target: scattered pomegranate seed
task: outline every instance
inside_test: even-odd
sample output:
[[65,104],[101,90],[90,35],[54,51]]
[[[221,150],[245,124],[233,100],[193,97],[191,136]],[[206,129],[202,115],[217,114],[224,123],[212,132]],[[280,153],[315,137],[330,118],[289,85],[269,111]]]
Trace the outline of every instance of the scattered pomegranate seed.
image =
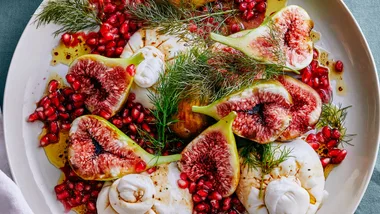
[[343,62],[339,60],[337,62],[336,60],[335,66],[335,70],[338,72],[342,72],[344,67]]
[[177,182],[179,187],[183,189],[185,189],[189,186],[189,182],[186,180],[179,179]]
[[57,90],[59,86],[59,82],[56,80],[51,80],[48,85],[48,92],[51,93],[52,93]]
[[202,200],[201,196],[200,196],[196,194],[194,194],[192,198],[195,203],[198,203],[202,201]]
[[95,211],[96,209],[95,203],[90,201],[89,203],[88,201],[86,208],[87,206],[87,209],[91,211]]
[[211,199],[219,201],[222,200],[222,195],[216,191],[213,192],[208,196],[210,200]]
[[182,172],[181,174],[180,172],[180,177],[181,179],[186,181],[187,179],[188,181],[188,177],[187,174]]
[[56,195],[58,200],[63,200],[69,197],[70,195],[68,191],[64,191],[60,193],[59,193]]
[[327,126],[326,126],[322,128],[322,133],[325,139],[329,139],[331,136],[331,131],[329,127]]
[[322,133],[320,132],[316,134],[317,141],[320,143],[325,143],[325,139]]
[[321,158],[320,160],[323,167],[324,168],[331,162],[331,158]]
[[340,164],[345,158],[347,154],[347,151],[344,149],[342,149],[338,155],[334,158],[332,158],[331,162],[334,164]]
[[329,157],[333,158],[338,156],[341,151],[340,149],[337,148],[329,150],[328,155]]
[[321,145],[317,142],[310,142],[312,143],[308,143],[314,150],[318,150],[320,146]]
[[104,110],[101,110],[99,113],[100,116],[108,120],[111,116],[112,115],[108,112]]
[[39,117],[37,113],[38,112],[35,112],[30,115],[29,116],[27,121],[29,122],[33,122],[39,119]]
[[226,211],[230,209],[231,207],[231,199],[232,198],[228,197],[224,199],[222,205],[222,210]]
[[197,184],[195,182],[191,182],[189,186],[189,191],[191,194],[195,192],[197,187]]
[[327,148],[331,148],[335,147],[338,143],[337,140],[332,139],[334,140],[329,140],[327,143]]
[[72,39],[72,35],[68,33],[64,33],[61,37],[61,41],[67,46],[70,46],[71,44]]
[[135,169],[135,170],[137,173],[145,171],[147,166],[145,162],[144,161],[140,161],[136,164]]
[[331,138],[339,140],[341,136],[341,134],[339,130],[337,129],[333,129],[331,132]]
[[199,190],[198,189],[197,194],[202,197],[207,197],[208,196],[208,192],[205,190],[201,190],[203,189]]
[[314,48],[313,51],[313,59],[318,60],[319,55],[319,51],[318,50]]
[[309,134],[306,139],[306,142],[310,143],[318,141],[318,139],[317,139],[315,134],[311,133],[313,134]]

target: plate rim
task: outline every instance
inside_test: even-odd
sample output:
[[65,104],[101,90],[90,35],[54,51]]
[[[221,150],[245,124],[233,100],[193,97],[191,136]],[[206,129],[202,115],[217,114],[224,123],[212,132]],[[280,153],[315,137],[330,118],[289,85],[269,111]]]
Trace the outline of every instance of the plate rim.
[[[10,95],[9,90],[9,85],[13,83],[10,82],[10,72],[14,66],[15,63],[14,60],[16,53],[20,51],[20,42],[25,36],[25,32],[29,25],[33,24],[35,15],[36,13],[45,2],[50,0],[42,0],[41,4],[38,6],[25,27],[21,36],[18,41],[17,45],[12,56],[12,59],[8,69],[7,77],[4,91],[3,104],[3,127],[4,133],[5,147],[7,155],[7,158],[12,176],[14,181],[18,186],[22,182],[17,175],[20,175],[20,171],[15,165],[15,154],[10,156],[10,149],[8,144],[10,136],[8,129],[9,129],[6,120],[6,114],[8,107],[11,108],[11,106],[8,106],[6,100]],[[369,53],[371,66],[375,72],[376,82],[376,86],[377,92],[376,103],[378,107],[380,103],[380,95],[379,76],[375,61],[371,49],[365,36],[359,24],[349,8],[346,3],[342,0],[335,0],[340,3],[349,15],[348,17],[352,20],[357,30],[359,30],[361,39],[364,43],[365,51]],[[365,179],[360,196],[355,205],[355,210],[352,211],[355,212],[360,204],[367,190],[375,168],[379,151],[380,139],[380,128],[376,135],[377,142],[376,143],[376,153],[372,162],[369,166],[370,171],[369,176]],[[380,108],[377,108],[377,116],[380,117]],[[20,188],[23,196],[27,190]],[[380,127],[380,121],[377,121],[377,125]],[[27,167],[31,170],[31,169],[28,163]],[[25,201],[29,204],[28,200]]]

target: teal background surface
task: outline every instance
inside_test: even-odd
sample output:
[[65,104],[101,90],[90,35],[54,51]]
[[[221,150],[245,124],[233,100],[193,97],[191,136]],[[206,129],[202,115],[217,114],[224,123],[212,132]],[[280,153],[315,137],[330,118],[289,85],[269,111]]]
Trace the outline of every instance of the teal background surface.
[[[18,41],[24,29],[35,10],[41,2],[41,0],[0,0],[1,5],[0,8],[0,103],[2,106],[3,100],[3,95],[7,73],[12,56]],[[380,60],[380,37],[378,36],[380,31],[380,0],[344,0],[344,1],[350,9],[361,27],[370,46],[379,70]],[[362,201],[355,214],[371,214],[380,213],[380,163],[378,160],[370,183]],[[319,1],[317,0],[304,0],[307,1]],[[39,72],[31,70],[27,72]],[[330,200],[334,200],[332,197]]]

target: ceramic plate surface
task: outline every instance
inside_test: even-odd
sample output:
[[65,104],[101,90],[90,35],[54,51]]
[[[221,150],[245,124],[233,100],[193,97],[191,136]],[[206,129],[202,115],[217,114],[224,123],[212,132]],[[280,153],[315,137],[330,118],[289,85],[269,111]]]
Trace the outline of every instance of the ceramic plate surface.
[[[338,0],[290,0],[289,4],[296,4],[306,9],[314,21],[316,30],[322,33],[322,38],[317,45],[329,51],[334,58],[342,60],[345,66],[344,79],[347,85],[347,93],[345,97],[334,96],[334,103],[341,103],[345,106],[349,105],[353,106],[349,111],[346,123],[349,133],[356,133],[357,137],[353,141],[354,147],[347,146],[348,154],[346,160],[330,174],[326,184],[330,199],[325,202],[319,212],[324,214],[337,213],[353,213],[361,200],[371,176],[377,156],[379,135],[379,98],[378,79],[373,58],[361,31],[356,22],[342,1]],[[61,172],[48,162],[43,149],[38,147],[38,138],[42,125],[37,123],[27,123],[26,119],[30,113],[34,111],[36,103],[43,93],[46,83],[51,71],[63,75],[68,71],[66,66],[50,67],[51,49],[58,43],[58,38],[54,38],[52,34],[58,26],[50,25],[36,29],[32,18],[24,32],[15,51],[8,75],[4,101],[4,122],[6,145],[10,164],[14,178],[21,189],[33,211],[38,214],[53,213],[63,213],[63,206],[55,199],[54,188]]]

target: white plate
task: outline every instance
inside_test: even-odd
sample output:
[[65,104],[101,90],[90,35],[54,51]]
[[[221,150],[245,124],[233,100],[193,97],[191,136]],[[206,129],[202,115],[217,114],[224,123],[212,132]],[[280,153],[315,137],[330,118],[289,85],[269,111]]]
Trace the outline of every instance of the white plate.
[[[349,111],[346,124],[349,132],[358,134],[354,140],[355,147],[347,147],[348,155],[345,161],[331,173],[327,181],[326,188],[330,195],[319,212],[324,214],[333,213],[353,213],[361,200],[371,176],[377,156],[379,135],[379,92],[378,79],[372,55],[360,29],[349,11],[341,0],[320,0],[316,1],[290,0],[290,4],[298,4],[307,10],[315,22],[315,29],[321,32],[323,36],[319,45],[331,52],[335,58],[340,59],[344,62],[345,68],[344,78],[348,86],[348,94],[344,97],[335,96],[334,102],[353,106]],[[42,149],[38,147],[38,136],[42,125],[35,123],[31,124],[26,122],[28,115],[33,112],[36,103],[42,95],[49,72],[53,71],[64,74],[66,70],[66,66],[50,67],[51,51],[59,40],[51,35],[57,26],[51,25],[37,29],[32,18],[25,30],[16,49],[9,71],[4,98],[4,122],[6,145],[10,164],[14,178],[21,189],[33,211],[38,214],[51,213],[63,213],[63,206],[55,198],[54,187],[57,182],[60,172],[49,163]]]

